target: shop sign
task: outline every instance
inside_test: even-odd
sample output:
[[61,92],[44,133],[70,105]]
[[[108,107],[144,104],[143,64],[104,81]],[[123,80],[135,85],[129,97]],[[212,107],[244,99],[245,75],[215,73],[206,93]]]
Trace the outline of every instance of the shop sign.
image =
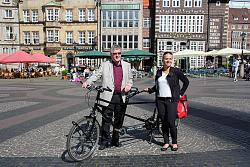
[[[93,50],[93,48],[91,47],[76,47],[76,50]],[[74,47],[63,47],[63,50],[74,50]]]
[[41,50],[41,48],[39,47],[33,47],[33,50]]

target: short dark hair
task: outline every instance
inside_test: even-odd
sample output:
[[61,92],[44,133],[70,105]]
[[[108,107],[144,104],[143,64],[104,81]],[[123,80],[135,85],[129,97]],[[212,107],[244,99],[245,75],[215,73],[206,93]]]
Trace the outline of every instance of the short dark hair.
[[164,52],[163,57],[162,55],[162,60],[163,60],[165,55],[168,54],[172,55],[173,58],[173,56],[172,52]]
[[164,52],[163,56],[167,54],[173,55],[172,52]]

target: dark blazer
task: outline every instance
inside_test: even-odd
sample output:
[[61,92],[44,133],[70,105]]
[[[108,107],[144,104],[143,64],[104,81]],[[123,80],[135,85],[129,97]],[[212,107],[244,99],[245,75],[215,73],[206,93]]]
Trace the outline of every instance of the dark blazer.
[[[173,101],[178,101],[178,100],[180,97],[181,94],[182,96],[185,92],[189,84],[189,80],[187,78],[179,68],[170,67],[170,71],[166,78],[169,84],[171,90],[172,98]],[[162,76],[162,74],[163,68],[158,70],[157,71],[155,79],[155,83],[157,83],[151,88],[154,93],[155,91],[157,96],[159,90],[158,85],[158,78]],[[179,81],[180,79],[183,83],[183,87],[180,89]]]

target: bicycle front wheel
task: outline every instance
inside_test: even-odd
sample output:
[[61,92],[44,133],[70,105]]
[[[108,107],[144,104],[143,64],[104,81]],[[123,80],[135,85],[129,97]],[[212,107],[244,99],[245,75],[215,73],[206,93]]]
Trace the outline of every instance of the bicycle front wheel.
[[97,121],[90,117],[86,118],[85,117],[76,122],[76,123],[71,129],[68,136],[67,141],[67,150],[70,157],[75,161],[82,161],[86,159],[92,155],[96,148],[99,141],[99,137],[100,129],[99,125]]

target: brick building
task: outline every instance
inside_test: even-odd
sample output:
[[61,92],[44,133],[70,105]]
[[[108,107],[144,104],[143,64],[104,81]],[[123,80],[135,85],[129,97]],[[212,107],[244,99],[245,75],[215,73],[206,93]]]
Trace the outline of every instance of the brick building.
[[[209,32],[208,35],[208,44],[207,51],[216,50],[222,49],[227,47],[227,36],[228,24],[229,4],[229,0],[220,0],[222,1],[214,0],[209,0],[208,13],[209,18],[208,25]],[[215,67],[220,67],[223,65],[221,64],[226,64],[226,56],[217,56],[214,61],[214,57],[209,56],[205,58],[208,62],[209,60],[215,64]]]
[[[155,33],[156,51],[158,55],[158,66],[161,66],[162,62],[161,61],[163,52],[167,51],[176,52],[188,49],[200,51],[205,51],[206,48],[207,34],[208,6],[208,2],[203,0],[156,0],[156,10]],[[175,65],[177,65],[182,69],[186,69],[189,63],[190,68],[198,66],[201,67],[204,63],[204,57],[200,56],[199,57],[195,57],[179,59],[174,60]]]
[[[250,34],[250,13],[249,9],[245,8],[231,8],[229,9],[229,13],[228,30],[227,47],[233,48],[242,49],[242,46],[243,46],[243,49],[245,49],[249,50],[250,48],[249,44],[250,44],[249,36]],[[246,35],[244,39],[243,45],[242,44],[242,35],[243,31]],[[249,59],[249,55],[245,55],[245,58]]]
[[[156,10],[155,33],[156,51],[158,55],[158,66],[161,66],[161,60],[163,52],[168,51],[176,52],[181,51],[187,49],[199,51],[206,51],[209,49],[215,48],[218,45],[217,49],[224,47],[226,47],[226,39],[228,11],[228,0],[215,1],[213,0],[156,0]],[[205,65],[206,61],[206,57],[202,56],[196,56],[198,57],[183,58],[174,60],[176,65],[183,69],[201,67]],[[215,33],[217,34],[210,34]],[[219,38],[220,40],[216,39]]]

